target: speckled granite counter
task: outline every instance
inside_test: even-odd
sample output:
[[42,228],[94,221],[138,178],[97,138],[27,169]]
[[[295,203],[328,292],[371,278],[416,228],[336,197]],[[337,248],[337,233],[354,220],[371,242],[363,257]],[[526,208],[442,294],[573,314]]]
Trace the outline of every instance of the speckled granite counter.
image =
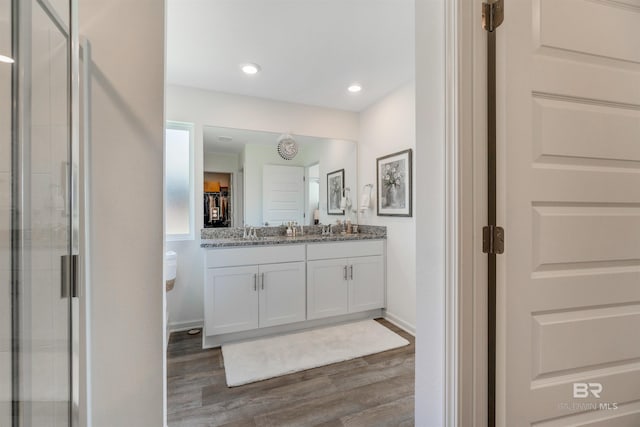
[[302,244],[320,242],[342,241],[375,240],[386,239],[386,227],[380,226],[373,226],[359,225],[359,233],[355,234],[343,234],[335,232],[331,235],[322,235],[320,226],[306,226],[304,229],[304,235],[293,237],[286,237],[286,227],[256,227],[258,239],[243,239],[243,228],[218,228],[202,229],[201,234],[201,248],[241,247],[275,245],[281,245]]

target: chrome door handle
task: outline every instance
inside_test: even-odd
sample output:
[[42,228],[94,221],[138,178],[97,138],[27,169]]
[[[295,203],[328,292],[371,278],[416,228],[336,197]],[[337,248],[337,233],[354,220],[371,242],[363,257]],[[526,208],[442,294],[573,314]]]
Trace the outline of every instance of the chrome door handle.
[[350,265],[350,279],[353,280],[353,265]]
[[79,267],[79,263],[78,254],[66,255],[61,256],[61,298],[75,297],[79,297],[79,275],[78,271]]
[[254,274],[254,291],[257,291],[257,274]]
[[69,292],[68,286],[70,278],[70,259],[69,255],[61,255],[61,267],[60,272],[61,270],[60,287],[61,285],[60,292],[61,298],[64,299],[68,298]]
[[265,273],[262,273],[261,276],[261,289],[264,290],[264,281]]
[[348,280],[347,271],[347,267],[346,264],[343,268],[343,277],[345,281]]

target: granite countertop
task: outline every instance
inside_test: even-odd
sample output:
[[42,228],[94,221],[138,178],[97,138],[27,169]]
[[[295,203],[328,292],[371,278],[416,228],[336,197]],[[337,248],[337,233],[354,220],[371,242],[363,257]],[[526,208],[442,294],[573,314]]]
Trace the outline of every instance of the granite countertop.
[[320,242],[343,241],[351,241],[381,239],[386,239],[386,236],[382,236],[378,234],[364,233],[359,233],[355,234],[313,235],[306,235],[293,237],[281,236],[265,236],[254,239],[233,238],[201,239],[201,248],[238,247],[262,246],[267,245],[281,245],[300,244]]
[[282,233],[285,229],[280,227],[265,227],[257,228],[257,233],[259,237],[256,239],[246,239],[242,238],[243,228],[209,229],[203,229],[201,232],[201,248],[208,248],[243,247],[274,245],[282,245],[301,244],[321,242],[372,240],[386,239],[386,227],[372,226],[361,226],[361,232],[354,234],[344,234],[335,232],[331,235],[322,235],[318,226],[305,227],[305,234],[294,237],[288,237]]

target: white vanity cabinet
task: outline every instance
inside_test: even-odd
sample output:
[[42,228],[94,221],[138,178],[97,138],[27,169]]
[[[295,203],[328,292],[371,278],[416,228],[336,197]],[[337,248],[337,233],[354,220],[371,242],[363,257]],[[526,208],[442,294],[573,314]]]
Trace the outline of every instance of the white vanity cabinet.
[[307,250],[307,319],[317,319],[381,308],[385,307],[385,284],[384,247],[382,241],[362,241],[358,242],[349,242],[314,244],[309,244]]
[[259,324],[259,302],[257,289],[258,266],[243,266],[239,267],[215,268],[207,270],[204,294],[205,331],[207,335],[212,335],[242,331],[257,328]]
[[372,309],[381,308],[385,307],[385,276],[383,256],[376,256],[349,258],[349,313],[364,311]]
[[385,305],[385,240],[357,240],[353,241],[340,241],[211,248],[205,250],[204,327],[203,344],[204,348],[215,347],[228,342],[341,322],[380,316]]
[[205,334],[210,336],[244,331],[306,320],[306,304],[304,246],[288,246],[282,247],[240,248],[211,250],[207,250],[204,294]]
[[313,260],[307,262],[307,295],[308,319],[315,319],[346,314],[348,311],[348,297],[349,293],[347,277],[348,261],[345,259],[331,259],[327,260]]
[[259,327],[266,327],[302,321],[306,320],[305,266],[305,262],[295,262],[291,263],[259,265]]

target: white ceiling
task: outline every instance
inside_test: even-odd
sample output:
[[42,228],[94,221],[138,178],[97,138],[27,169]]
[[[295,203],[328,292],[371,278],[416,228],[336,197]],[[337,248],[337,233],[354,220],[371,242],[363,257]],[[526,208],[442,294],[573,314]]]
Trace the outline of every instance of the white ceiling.
[[[172,84],[352,111],[360,111],[414,77],[414,0],[168,0],[167,19],[167,82]],[[248,62],[259,63],[263,70],[256,75],[247,77],[240,71],[239,65]],[[346,89],[355,80],[363,85],[363,91],[357,94],[348,93]]]

